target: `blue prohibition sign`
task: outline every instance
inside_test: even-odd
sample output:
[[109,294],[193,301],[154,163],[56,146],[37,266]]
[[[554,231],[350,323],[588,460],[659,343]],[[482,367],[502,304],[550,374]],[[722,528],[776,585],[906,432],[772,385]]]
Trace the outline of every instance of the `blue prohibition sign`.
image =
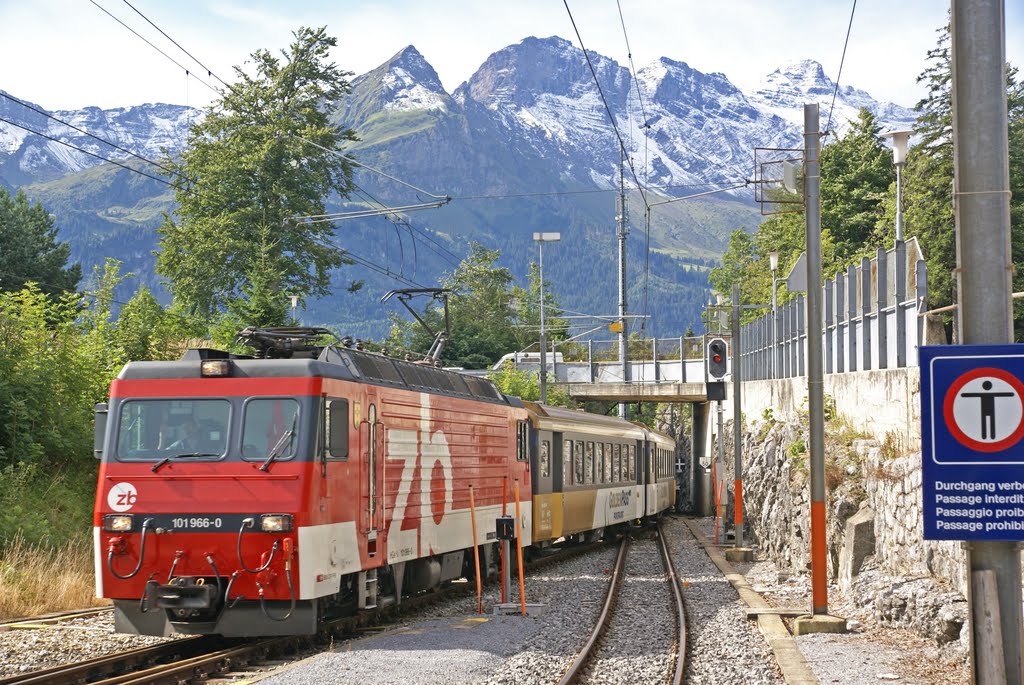
[[925,539],[1024,541],[1024,345],[969,345],[920,347],[922,455],[922,508]]

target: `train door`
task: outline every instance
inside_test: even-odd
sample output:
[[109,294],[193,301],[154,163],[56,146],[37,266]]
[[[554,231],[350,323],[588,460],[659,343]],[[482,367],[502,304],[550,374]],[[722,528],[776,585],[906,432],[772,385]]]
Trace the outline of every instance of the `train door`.
[[556,471],[555,464],[555,456],[557,452],[554,439],[556,434],[542,430],[532,431],[531,450],[532,489],[534,506],[534,540],[548,540],[554,531],[556,508],[553,496],[553,485]]
[[378,399],[371,389],[367,394],[366,417],[359,435],[363,440],[361,451],[360,485],[362,506],[360,516],[362,528],[365,532],[366,554],[372,558],[376,557],[378,549],[378,534],[382,527],[383,508],[381,504],[379,473],[383,458],[383,448],[384,434],[383,425],[378,414]]

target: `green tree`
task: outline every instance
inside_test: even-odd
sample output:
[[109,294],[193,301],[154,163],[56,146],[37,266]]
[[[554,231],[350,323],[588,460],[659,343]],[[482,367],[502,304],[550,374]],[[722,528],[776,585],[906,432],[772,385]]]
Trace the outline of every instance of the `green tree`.
[[[518,325],[518,348],[528,347],[535,339],[539,345],[540,311],[540,278],[539,267],[536,262],[530,262],[528,269],[528,285],[526,289],[513,285],[511,296],[515,306],[515,315]],[[544,302],[545,335],[550,349],[551,342],[565,340],[568,336],[568,322],[558,316],[562,313],[557,298],[550,286],[549,282],[545,279]]]
[[[535,374],[517,369],[513,363],[509,361],[502,365],[499,369],[490,371],[487,375],[501,392],[526,400],[536,402],[540,402],[539,377]],[[559,386],[550,384],[554,380],[549,377],[546,401],[547,405],[577,408],[577,404],[566,391]]]
[[67,242],[57,242],[57,229],[53,218],[40,203],[31,204],[25,194],[19,190],[13,198],[5,187],[0,186],[0,248],[0,291],[11,292],[20,290],[29,282],[37,283],[41,292],[54,294],[75,291],[81,276],[81,268],[78,263],[68,266],[70,250]]
[[[927,85],[927,96],[917,104],[918,118],[915,128],[922,138],[909,152],[903,175],[904,224],[906,234],[920,239],[928,270],[929,309],[954,304],[957,298],[955,272],[957,262],[956,234],[952,192],[954,169],[952,137],[952,109],[950,37],[948,27],[940,28],[938,45],[928,52],[928,65],[917,80]],[[1007,90],[1011,211],[1011,262],[1018,265],[1024,259],[1024,87],[1017,80],[1017,70],[1007,65]],[[1014,307],[1015,340],[1024,339],[1024,302],[1017,300]],[[886,200],[886,217],[880,225],[880,231],[892,223],[895,213],[895,192],[893,188]],[[1013,290],[1024,290],[1024,272],[1018,269],[1013,278]]]
[[[351,189],[351,164],[335,151],[342,142],[355,139],[353,132],[330,123],[325,105],[336,101],[349,91],[349,74],[326,62],[328,52],[337,42],[322,29],[301,28],[293,33],[295,40],[280,58],[263,49],[251,55],[252,76],[236,66],[237,81],[207,112],[206,117],[190,131],[188,148],[171,168],[184,185],[176,194],[179,207],[174,217],[167,216],[161,228],[157,270],[169,280],[175,299],[206,320],[230,308],[248,317],[244,324],[261,325],[279,323],[280,299],[291,293],[304,298],[328,293],[331,270],[345,263],[342,250],[331,245],[332,224],[295,221],[294,217],[325,214],[325,199],[333,192],[345,197]],[[258,291],[271,300],[248,307],[237,303]]]
[[[514,275],[506,268],[495,265],[501,254],[472,242],[469,254],[453,271],[442,279],[442,287],[449,290],[449,316],[451,327],[451,337],[442,356],[443,364],[474,369],[487,368],[503,355],[524,348],[537,339],[539,323],[539,273],[531,268],[529,289],[514,286]],[[393,349],[411,349],[421,354],[427,351],[433,341],[428,333],[416,323],[393,317],[391,334],[386,344]],[[556,296],[545,288],[546,319],[551,328],[551,340],[565,339],[566,323],[557,317],[560,311]],[[435,303],[420,315],[434,331],[444,330],[443,309]]]
[[[470,246],[470,254],[449,274],[442,279],[442,287],[449,290],[449,316],[451,327],[451,337],[441,357],[445,364],[475,369],[487,367],[507,352],[519,349],[513,321],[514,310],[511,305],[513,277],[507,268],[494,266],[500,252],[486,249],[476,242]],[[410,322],[396,319],[389,345],[408,348],[424,353],[433,342],[422,327]],[[435,331],[444,329],[443,311],[440,306],[432,306],[422,317]]]
[[881,129],[872,113],[863,107],[859,112],[858,118],[838,141],[823,148],[821,154],[822,175],[821,182],[821,212],[822,226],[830,231],[835,249],[833,271],[844,267],[855,259],[873,252],[877,236],[874,230],[883,214],[882,202],[895,180],[895,171],[890,150],[879,135]]
[[166,311],[149,290],[144,285],[136,293],[121,309],[110,333],[110,338],[120,351],[125,361],[144,360],[169,360],[178,358],[180,354],[178,342],[183,336],[180,323],[173,314]]

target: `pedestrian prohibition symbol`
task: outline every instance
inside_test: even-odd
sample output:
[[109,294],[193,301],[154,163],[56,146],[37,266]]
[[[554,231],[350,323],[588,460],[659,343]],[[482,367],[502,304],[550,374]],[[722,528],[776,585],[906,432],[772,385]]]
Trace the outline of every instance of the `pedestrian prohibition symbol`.
[[954,438],[964,446],[977,451],[990,453],[1004,450],[1016,444],[1024,434],[1024,385],[1014,376],[1001,369],[988,367],[983,367],[966,372],[953,382],[944,399],[943,411],[946,424]]
[[963,345],[920,347],[922,454],[922,506],[925,539],[988,540],[1024,541],[1024,345]]

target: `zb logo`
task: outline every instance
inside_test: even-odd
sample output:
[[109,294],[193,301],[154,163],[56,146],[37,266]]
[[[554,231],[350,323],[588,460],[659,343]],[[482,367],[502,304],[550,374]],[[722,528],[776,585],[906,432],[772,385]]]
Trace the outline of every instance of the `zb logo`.
[[130,483],[122,482],[113,486],[108,494],[107,501],[109,506],[113,511],[120,512],[124,512],[129,510],[133,507],[137,500],[138,494],[135,486]]

